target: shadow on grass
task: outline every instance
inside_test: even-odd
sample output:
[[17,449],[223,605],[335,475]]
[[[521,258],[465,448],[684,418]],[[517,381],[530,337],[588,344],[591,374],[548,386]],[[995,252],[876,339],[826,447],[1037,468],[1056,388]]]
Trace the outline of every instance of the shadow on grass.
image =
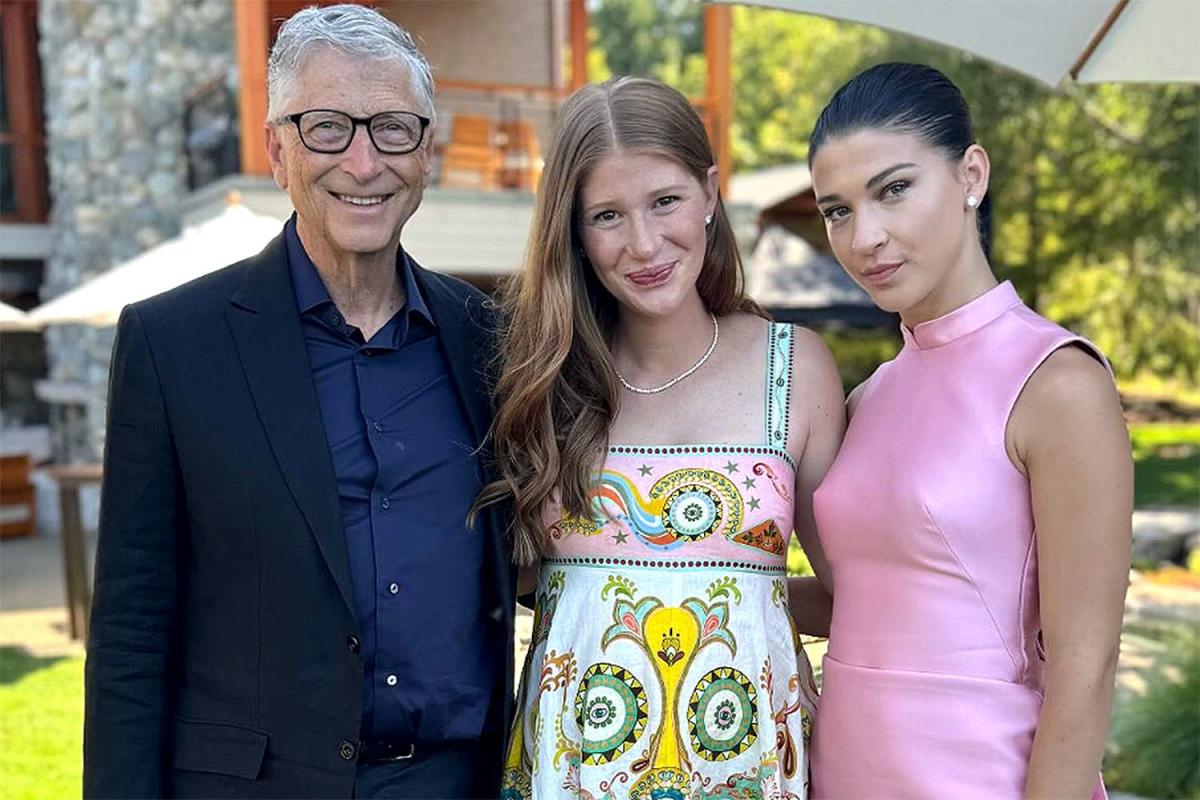
[[51,666],[63,660],[64,656],[38,657],[33,655],[23,648],[12,646],[0,647],[0,685],[9,685],[17,682],[26,676],[37,671]]

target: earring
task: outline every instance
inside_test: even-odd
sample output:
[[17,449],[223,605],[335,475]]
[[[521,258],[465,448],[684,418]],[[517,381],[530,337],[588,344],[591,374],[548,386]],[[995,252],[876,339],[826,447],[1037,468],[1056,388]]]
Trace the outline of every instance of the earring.
[[710,225],[713,219],[713,214],[709,214],[705,216],[705,226]]
[[976,208],[979,202],[977,197],[974,195],[969,195],[966,199],[966,203],[967,207],[972,209]]

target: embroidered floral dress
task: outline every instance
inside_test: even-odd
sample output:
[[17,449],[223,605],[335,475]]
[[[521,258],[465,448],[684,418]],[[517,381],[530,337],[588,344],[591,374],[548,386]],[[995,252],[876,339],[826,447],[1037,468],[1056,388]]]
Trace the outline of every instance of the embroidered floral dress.
[[547,509],[548,543],[543,555],[533,630],[507,757],[502,798],[632,798],[804,798],[808,779],[805,747],[814,708],[815,686],[788,609],[785,568],[788,539],[793,526],[794,465],[786,449],[792,328],[773,323],[769,337],[764,442],[744,445],[618,446],[610,448],[593,499],[593,519],[564,518],[557,509]]

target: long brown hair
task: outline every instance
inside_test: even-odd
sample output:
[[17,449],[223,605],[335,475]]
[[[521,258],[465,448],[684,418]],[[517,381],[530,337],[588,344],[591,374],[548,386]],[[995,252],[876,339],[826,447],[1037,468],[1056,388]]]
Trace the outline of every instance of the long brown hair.
[[[587,263],[577,225],[579,192],[591,171],[603,158],[618,152],[652,153],[677,161],[702,184],[715,160],[702,122],[686,98],[673,88],[654,80],[624,77],[580,88],[564,104],[541,177],[524,264],[503,290],[501,301],[507,324],[501,335],[492,446],[499,478],[484,489],[475,507],[503,500],[513,501],[514,560],[525,565],[536,560],[546,537],[542,515],[545,504],[556,494],[566,514],[589,516],[589,495],[620,401],[609,348],[618,318],[618,306]],[[762,313],[743,293],[742,267],[733,232],[719,197],[708,229],[704,261],[696,286],[707,310],[719,316],[738,310]]]

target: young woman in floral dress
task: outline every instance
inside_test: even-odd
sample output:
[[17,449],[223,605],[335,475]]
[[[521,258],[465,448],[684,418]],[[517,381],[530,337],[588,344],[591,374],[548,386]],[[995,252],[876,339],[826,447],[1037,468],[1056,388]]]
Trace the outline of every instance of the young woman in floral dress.
[[836,453],[844,424],[841,386],[830,355],[818,337],[804,329],[770,322],[742,293],[737,246],[719,195],[717,170],[702,122],[680,93],[656,81],[623,78],[581,89],[565,104],[540,185],[527,260],[505,300],[511,321],[503,345],[494,446],[503,479],[483,497],[513,502],[515,550],[537,578],[535,622],[509,750],[505,798],[805,797],[808,782],[805,743],[813,709],[812,676],[788,608],[794,608],[806,628],[819,629],[830,608],[820,586],[788,585],[784,567],[789,537],[795,529],[819,573],[825,567],[815,539],[810,496]]

